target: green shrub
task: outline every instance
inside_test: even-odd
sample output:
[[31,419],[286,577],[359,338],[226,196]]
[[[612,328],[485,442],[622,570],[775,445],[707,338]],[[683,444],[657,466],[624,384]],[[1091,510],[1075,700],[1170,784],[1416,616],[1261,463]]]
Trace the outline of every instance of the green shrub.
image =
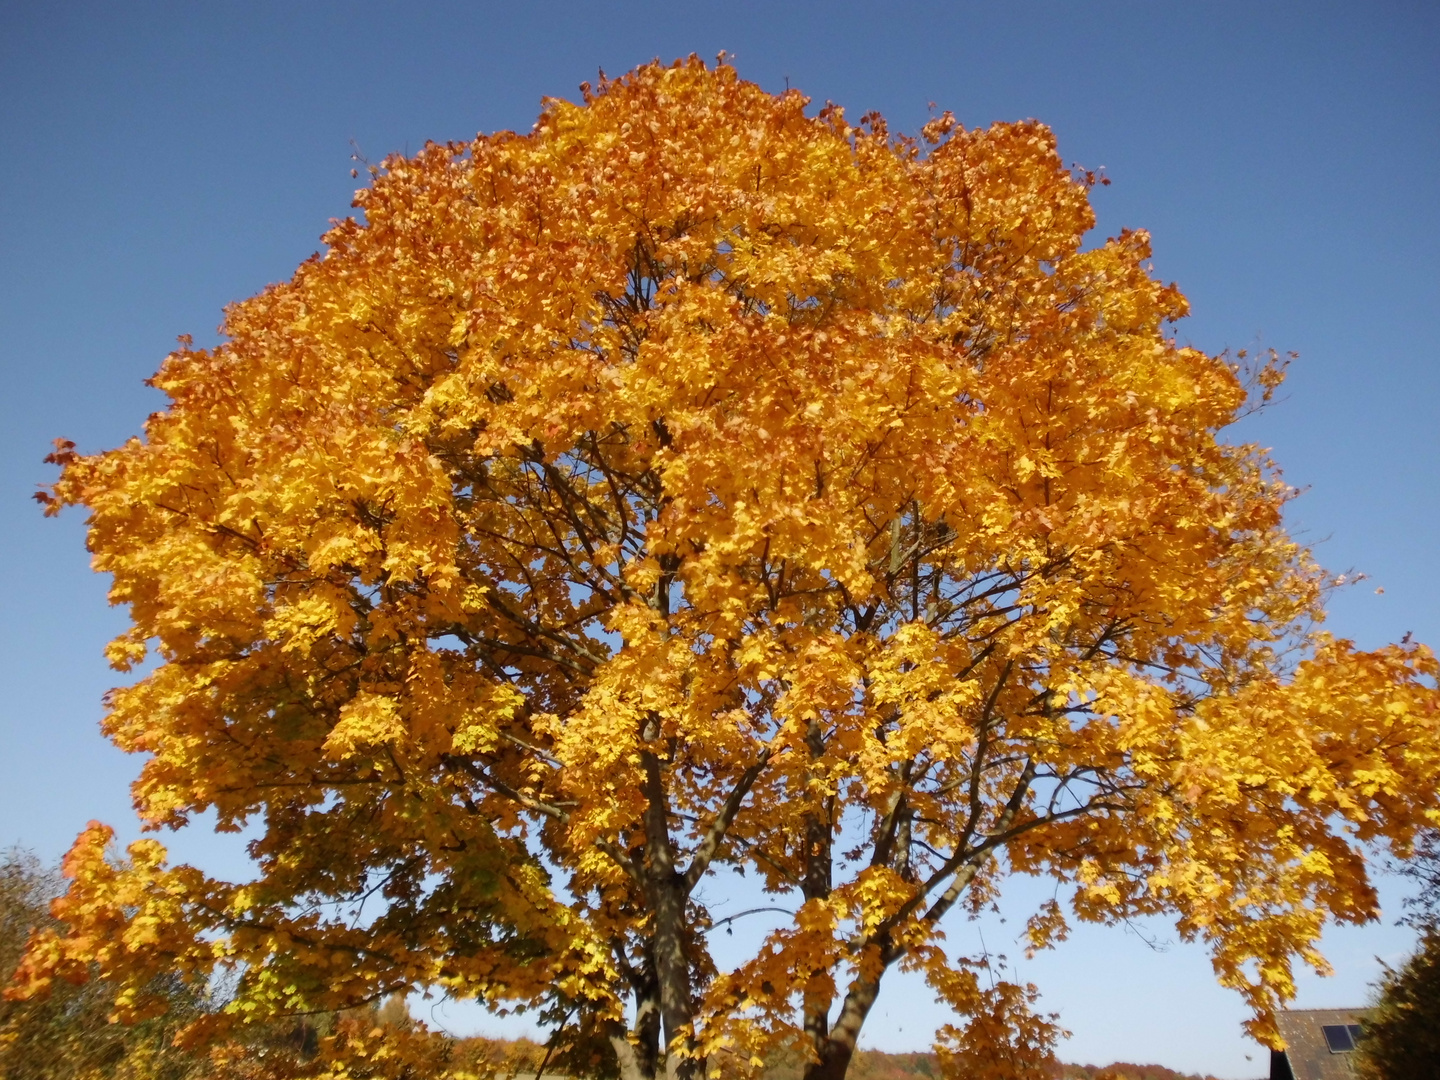
[[1366,1080],[1440,1080],[1440,927],[1432,924],[1425,929],[1416,953],[1399,969],[1387,969],[1378,987],[1379,997],[1365,1025],[1365,1033],[1356,1056],[1357,1073]]

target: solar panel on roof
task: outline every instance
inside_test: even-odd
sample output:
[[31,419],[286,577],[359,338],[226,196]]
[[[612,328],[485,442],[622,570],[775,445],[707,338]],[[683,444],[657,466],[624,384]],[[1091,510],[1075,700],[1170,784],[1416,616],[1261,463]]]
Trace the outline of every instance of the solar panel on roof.
[[1349,1025],[1323,1025],[1322,1030],[1328,1049],[1332,1053],[1349,1052],[1355,1050],[1355,1043]]

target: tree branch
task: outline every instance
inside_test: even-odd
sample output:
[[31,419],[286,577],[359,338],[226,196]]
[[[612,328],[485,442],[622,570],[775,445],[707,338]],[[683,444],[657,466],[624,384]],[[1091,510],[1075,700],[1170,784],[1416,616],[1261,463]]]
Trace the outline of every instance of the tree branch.
[[758,758],[741,776],[732,789],[720,811],[707,830],[690,863],[684,874],[684,887],[687,895],[692,891],[710,864],[740,808],[741,804],[768,763],[773,753],[768,746],[761,751]]

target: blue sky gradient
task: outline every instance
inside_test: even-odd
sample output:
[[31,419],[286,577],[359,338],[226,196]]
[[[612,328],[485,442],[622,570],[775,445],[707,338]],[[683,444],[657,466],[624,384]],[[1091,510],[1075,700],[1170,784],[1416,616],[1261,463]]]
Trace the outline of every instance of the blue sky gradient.
[[[1178,282],[1193,304],[1179,335],[1205,350],[1265,346],[1301,353],[1277,406],[1245,422],[1239,436],[1272,447],[1290,482],[1307,489],[1289,520],[1329,568],[1371,575],[1334,599],[1331,630],[1371,647],[1411,633],[1440,644],[1437,542],[1440,262],[1440,7],[1432,3],[1236,3],[546,4],[325,2],[87,3],[0,5],[0,401],[0,681],[0,844],[23,843],[54,859],[91,817],[135,835],[126,787],[137,767],[98,736],[102,692],[116,681],[100,650],[125,622],[87,566],[80,513],[46,521],[29,497],[54,471],[40,462],[57,435],[95,452],[130,438],[163,399],[143,384],[181,332],[211,344],[223,306],[284,278],[315,249],[328,220],[349,213],[354,149],[370,159],[499,129],[529,130],[544,96],[571,97],[600,67],[615,75],[649,59],[729,51],[743,76],[777,92],[789,84],[857,115],[878,108],[896,130],[916,132],[932,101],[971,126],[1035,116],[1054,127],[1065,159],[1106,172],[1114,184],[1094,191],[1099,238],[1133,226],[1153,233],[1157,274]],[[1025,966],[1075,1036],[1062,1052],[1069,1061],[1149,1060],[1226,1077],[1262,1076],[1267,1056],[1241,1035],[1239,999],[1214,987],[1203,953],[1171,941],[1171,929],[1083,929],[1071,942]],[[1400,959],[1411,938],[1391,925],[1400,889],[1385,879],[1386,923],[1326,936],[1336,978],[1302,980],[1299,1006],[1347,1005],[1363,1000],[1379,956]],[[940,1016],[918,984],[889,986],[866,1035],[880,1049],[922,1049]],[[175,852],[221,871],[244,866],[239,841],[176,837]],[[1014,952],[1015,926],[994,920],[950,928],[956,946]],[[487,1022],[460,1008],[437,1012],[465,1031]]]

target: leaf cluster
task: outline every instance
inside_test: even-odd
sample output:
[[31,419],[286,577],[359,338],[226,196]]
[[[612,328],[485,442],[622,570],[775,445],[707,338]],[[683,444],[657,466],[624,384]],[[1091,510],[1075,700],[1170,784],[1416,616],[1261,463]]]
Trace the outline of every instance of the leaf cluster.
[[[201,997],[174,976],[158,980],[151,990],[168,1002],[166,1015],[131,1027],[114,1026],[109,1019],[113,1006],[110,988],[96,982],[61,983],[46,1000],[0,1000],[0,1074],[10,1080],[98,1080],[102,1077],[120,1080],[196,1080],[203,1075],[204,1061],[172,1045],[173,1037],[205,1007]],[[23,850],[13,849],[0,854],[0,982],[9,982],[33,933],[56,925],[48,909],[52,900],[64,890],[60,875]]]

